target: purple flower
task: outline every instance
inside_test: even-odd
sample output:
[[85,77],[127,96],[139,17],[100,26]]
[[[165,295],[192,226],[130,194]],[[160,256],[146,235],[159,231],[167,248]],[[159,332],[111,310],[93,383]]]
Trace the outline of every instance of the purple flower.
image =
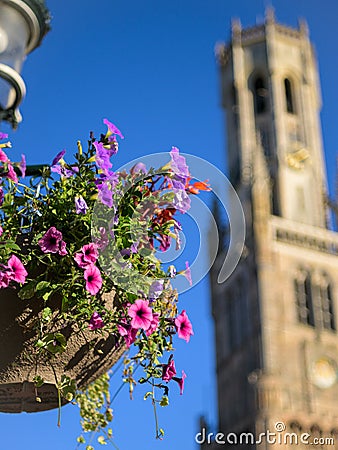
[[0,140],[7,139],[8,138],[8,134],[0,132]]
[[108,236],[107,231],[104,227],[99,227],[100,237],[95,239],[95,243],[96,243],[98,249],[102,251],[108,246],[109,240]]
[[92,315],[90,319],[89,324],[88,326],[90,330],[94,331],[94,330],[102,328],[104,325],[104,323],[100,315],[100,314],[95,311]]
[[189,342],[190,338],[190,336],[194,334],[193,332],[192,325],[187,315],[185,310],[183,310],[180,315],[176,317],[174,322],[178,333],[179,338],[183,339],[187,342]]
[[173,359],[173,355],[170,355],[169,359],[167,364],[162,364],[162,380],[168,382],[176,375],[176,371],[175,364]]
[[103,122],[108,127],[108,131],[107,134],[111,135],[117,135],[124,139],[124,137],[119,129],[112,123],[107,119],[104,119]]
[[188,166],[187,166],[185,158],[179,154],[179,149],[176,147],[172,147],[172,149],[170,153],[171,159],[170,165],[172,170],[174,173],[174,177],[173,184],[175,179],[178,183],[181,183],[175,188],[182,189],[182,184],[184,190],[185,186],[185,185],[190,175]]
[[163,280],[157,280],[159,281],[154,281],[151,285],[149,289],[149,300],[151,301],[155,301],[161,294],[163,290],[163,286],[164,282]]
[[85,269],[94,264],[97,260],[99,255],[97,250],[98,248],[97,244],[92,243],[88,243],[90,244],[84,245],[81,249],[81,251],[75,254],[74,258],[80,268]]
[[173,201],[173,207],[183,213],[187,212],[190,208],[191,204],[191,201],[189,196],[186,192],[185,190],[179,189],[173,189],[173,191],[175,195]]
[[99,270],[96,266],[92,265],[88,267],[87,267],[84,273],[84,278],[86,281],[86,289],[91,295],[95,295],[98,293],[102,286],[102,280],[101,275]]
[[153,319],[152,309],[148,306],[150,301],[139,299],[129,307],[128,312],[129,317],[131,317],[131,326],[136,329],[141,328],[145,330],[149,329],[150,326]]
[[66,150],[63,150],[59,152],[55,157],[52,162],[51,166],[54,166],[62,159],[66,152]]
[[138,244],[140,243],[136,242],[132,244],[130,248],[130,250],[132,254],[136,254],[138,251]]
[[69,178],[79,171],[79,168],[75,166],[72,166],[71,169],[67,169],[66,167],[56,164],[58,165],[51,166],[51,171],[57,173],[61,176],[65,178]]
[[0,188],[0,207],[3,203],[4,199],[4,194],[2,188]]
[[25,283],[26,278],[28,274],[24,266],[20,260],[19,258],[14,255],[12,255],[8,261],[7,265],[10,270],[10,278],[15,281],[19,283]]
[[105,182],[102,182],[98,187],[99,192],[98,193],[98,198],[101,203],[109,207],[110,208],[112,208],[114,204],[113,201],[113,193],[109,185]]
[[86,214],[87,210],[88,210],[88,206],[86,202],[82,196],[77,196],[79,197],[75,197],[75,200],[76,214]]
[[67,254],[67,251],[65,247],[66,243],[62,239],[62,233],[55,228],[56,227],[51,227],[45,234],[38,242],[38,244],[44,253],[58,253],[61,255]]
[[108,174],[109,169],[112,167],[112,163],[110,161],[110,152],[108,149],[104,148],[103,143],[95,141],[93,144],[96,150],[96,163],[99,168],[106,174]]
[[26,159],[24,154],[21,155],[21,160],[19,164],[19,170],[20,168],[22,178],[26,177],[25,176],[26,170]]
[[138,162],[140,163],[135,164],[130,170],[130,173],[133,175],[140,173],[146,174],[147,172],[147,171],[146,167],[144,163]]

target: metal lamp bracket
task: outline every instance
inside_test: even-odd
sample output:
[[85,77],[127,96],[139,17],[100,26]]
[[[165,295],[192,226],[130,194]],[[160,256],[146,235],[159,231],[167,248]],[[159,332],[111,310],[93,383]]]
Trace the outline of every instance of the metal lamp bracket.
[[19,111],[18,107],[24,97],[26,93],[26,87],[24,82],[21,76],[12,68],[7,65],[0,63],[0,77],[5,80],[9,82],[15,91],[15,97],[13,102],[5,109],[0,108],[0,120],[6,120],[10,122],[14,128],[22,121],[22,117]]

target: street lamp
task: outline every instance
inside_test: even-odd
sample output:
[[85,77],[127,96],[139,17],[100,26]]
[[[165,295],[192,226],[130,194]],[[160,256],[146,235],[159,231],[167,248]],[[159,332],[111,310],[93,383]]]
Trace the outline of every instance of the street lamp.
[[4,120],[10,123],[14,129],[22,119],[18,107],[25,95],[26,90],[24,81],[20,75],[21,69],[26,55],[39,46],[44,36],[50,28],[50,15],[44,0],[0,0],[0,121]]

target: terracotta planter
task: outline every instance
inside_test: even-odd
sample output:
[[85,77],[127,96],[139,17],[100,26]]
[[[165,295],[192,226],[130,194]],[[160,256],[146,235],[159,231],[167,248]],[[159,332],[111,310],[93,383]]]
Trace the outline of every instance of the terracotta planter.
[[[125,350],[124,346],[117,346],[115,338],[107,333],[101,334],[92,331],[78,332],[70,327],[64,327],[55,325],[53,331],[60,331],[67,338],[67,346],[66,351],[50,358],[36,358],[36,350],[35,343],[38,337],[34,327],[37,318],[45,306],[42,299],[33,298],[28,300],[21,300],[13,289],[0,290],[0,412],[9,412],[18,413],[23,411],[34,412],[52,409],[58,407],[58,400],[56,382],[64,374],[76,380],[78,388],[83,388],[114,365]],[[36,389],[32,379],[39,374],[45,381],[44,385]],[[112,306],[114,294],[105,294],[104,300]],[[49,305],[56,313],[58,309],[58,304]],[[37,396],[41,398],[41,403],[36,401]]]

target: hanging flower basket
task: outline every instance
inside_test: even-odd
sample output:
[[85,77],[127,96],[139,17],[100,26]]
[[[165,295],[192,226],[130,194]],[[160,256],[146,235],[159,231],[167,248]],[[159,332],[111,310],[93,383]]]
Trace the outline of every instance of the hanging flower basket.
[[[32,170],[27,167],[24,155],[20,163],[13,163],[5,152],[10,146],[9,141],[0,145],[0,340],[0,412],[40,411],[58,407],[70,400],[80,405],[83,431],[102,431],[112,418],[106,373],[130,346],[136,349],[124,362],[123,379],[129,386],[131,395],[135,384],[151,384],[151,390],[147,395],[154,404],[168,405],[169,382],[176,381],[182,394],[186,375],[177,376],[172,350],[174,334],[188,342],[193,331],[186,312],[177,310],[177,292],[171,288],[171,279],[180,274],[191,280],[189,265],[179,272],[172,266],[164,268],[155,253],[169,249],[172,239],[176,239],[176,248],[180,246],[179,234],[181,227],[175,216],[177,212],[184,213],[191,207],[189,195],[210,189],[205,182],[192,183],[187,164],[174,146],[169,163],[159,169],[147,168],[140,162],[129,171],[113,172],[110,159],[118,150],[117,137],[123,138],[122,134],[112,123],[105,119],[108,130],[97,139],[91,133],[86,152],[79,141],[74,163],[66,163],[64,149],[55,157],[51,165]],[[134,374],[135,365],[143,367],[144,376],[136,380]],[[155,398],[155,387],[163,394],[160,399]],[[157,427],[156,434],[160,438],[163,431]],[[112,436],[110,430],[102,440]],[[8,138],[2,133],[0,139]]]

